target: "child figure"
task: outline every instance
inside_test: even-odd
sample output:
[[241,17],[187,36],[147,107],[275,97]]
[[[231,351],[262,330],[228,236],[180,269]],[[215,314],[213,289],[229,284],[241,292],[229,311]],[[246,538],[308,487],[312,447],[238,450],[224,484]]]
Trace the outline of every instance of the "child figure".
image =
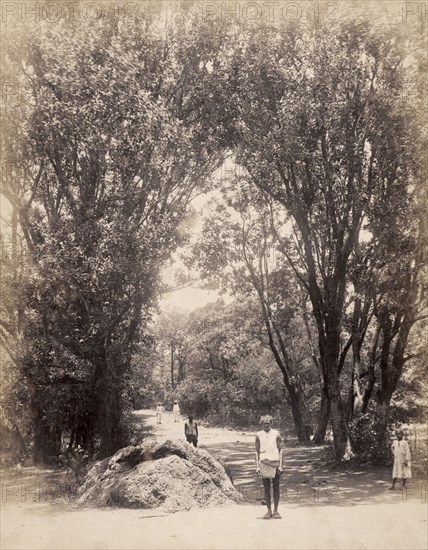
[[398,478],[402,478],[402,487],[406,488],[406,480],[412,477],[411,472],[411,458],[409,445],[407,441],[403,439],[403,430],[399,429],[395,431],[397,439],[392,442],[391,449],[394,459],[392,476],[393,480],[392,486],[389,489],[394,491],[396,482]]

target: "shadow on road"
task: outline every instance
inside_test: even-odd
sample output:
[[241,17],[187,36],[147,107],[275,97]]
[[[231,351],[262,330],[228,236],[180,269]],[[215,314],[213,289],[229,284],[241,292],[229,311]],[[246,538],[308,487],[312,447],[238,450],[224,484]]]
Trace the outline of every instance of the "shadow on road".
[[[421,484],[416,481],[410,483],[407,492],[386,490],[390,484],[389,470],[378,468],[367,471],[332,471],[326,468],[320,468],[318,462],[319,447],[298,447],[285,449],[284,472],[281,477],[281,500],[293,506],[324,505],[332,505],[351,506],[359,504],[373,504],[378,502],[395,504],[401,500],[405,501],[410,498],[417,498],[424,490]],[[248,442],[234,442],[236,443],[209,444],[204,447],[216,457],[221,457],[230,472],[235,486],[243,495],[248,503],[254,503],[262,500],[263,496],[262,480],[255,475],[254,452],[253,445]]]
[[[427,484],[425,480],[409,480],[407,490],[388,491],[391,481],[389,469],[382,467],[349,471],[330,469],[322,466],[319,455],[321,447],[289,447],[285,446],[284,472],[281,478],[281,501],[292,507],[329,505],[349,506],[380,503],[385,504],[395,504],[410,501],[426,502]],[[254,434],[237,432],[221,428],[200,427],[200,448],[204,448],[217,458],[221,458],[236,488],[243,494],[246,503],[254,504],[261,501],[263,497],[262,480],[255,475]],[[172,424],[172,415],[166,412],[162,426],[150,426],[154,421],[154,413],[150,411],[136,411],[136,420],[143,423],[148,434],[160,437],[183,438],[181,426]]]

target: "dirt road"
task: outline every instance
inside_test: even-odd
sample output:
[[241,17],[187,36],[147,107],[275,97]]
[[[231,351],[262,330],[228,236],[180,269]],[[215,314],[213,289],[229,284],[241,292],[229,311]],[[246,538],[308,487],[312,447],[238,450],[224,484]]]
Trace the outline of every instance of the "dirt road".
[[[3,496],[1,516],[1,548],[5,550],[24,549],[145,549],[149,550],[172,549],[341,549],[425,549],[427,537],[427,504],[426,483],[414,480],[406,493],[386,490],[389,485],[388,471],[331,473],[313,468],[314,450],[305,448],[291,448],[286,450],[286,470],[283,476],[280,509],[283,520],[263,520],[264,508],[260,503],[262,482],[254,477],[254,457],[253,452],[254,434],[200,426],[200,446],[221,457],[231,469],[235,484],[247,498],[247,504],[205,509],[196,509],[171,515],[162,515],[154,511],[119,509],[86,509],[55,505],[47,501],[34,502],[35,492],[32,483],[14,487],[5,479],[2,486]],[[174,423],[171,414],[164,414],[161,426],[154,426],[154,434],[159,438],[183,438],[183,422]],[[143,420],[155,423],[154,412],[140,411],[135,415]]]

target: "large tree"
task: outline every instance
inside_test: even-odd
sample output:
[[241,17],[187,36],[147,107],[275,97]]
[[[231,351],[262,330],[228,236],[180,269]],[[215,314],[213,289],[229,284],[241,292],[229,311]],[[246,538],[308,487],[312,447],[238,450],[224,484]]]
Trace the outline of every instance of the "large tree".
[[11,177],[3,182],[2,191],[16,210],[34,268],[28,287],[26,339],[28,348],[23,360],[26,378],[31,388],[35,435],[35,458],[40,461],[58,453],[62,429],[71,430],[87,449],[98,441],[101,455],[109,454],[125,442],[126,382],[136,341],[156,299],[160,265],[182,238],[178,228],[190,199],[217,165],[220,148],[203,129],[192,101],[194,86],[202,80],[196,33],[185,12],[176,13],[170,26],[166,26],[162,9],[147,7],[140,19],[130,22],[107,16],[76,26],[63,21],[54,26],[42,26],[29,34],[22,52],[8,48],[5,55],[20,66],[15,85],[25,83],[27,104],[22,118],[9,116],[8,138],[4,144],[4,154],[11,166]]
[[[320,360],[333,428],[336,456],[342,459],[349,444],[345,409],[339,385],[344,351],[341,339],[351,261],[358,244],[365,237],[363,230],[373,200],[384,200],[377,190],[382,187],[397,189],[396,199],[402,201],[403,209],[411,202],[412,186],[418,184],[418,142],[415,138],[414,112],[402,108],[402,91],[405,85],[406,69],[404,44],[398,33],[383,35],[363,21],[332,24],[328,28],[320,23],[302,29],[295,25],[280,28],[262,27],[244,29],[234,55],[223,61],[228,68],[221,67],[213,77],[221,80],[227,71],[227,83],[217,94],[223,105],[223,125],[229,129],[230,147],[235,149],[238,163],[245,168],[254,184],[269,196],[275,205],[282,205],[285,219],[289,219],[292,237],[276,237],[296,276],[309,294],[317,327]],[[235,92],[225,99],[223,91],[225,87]]]

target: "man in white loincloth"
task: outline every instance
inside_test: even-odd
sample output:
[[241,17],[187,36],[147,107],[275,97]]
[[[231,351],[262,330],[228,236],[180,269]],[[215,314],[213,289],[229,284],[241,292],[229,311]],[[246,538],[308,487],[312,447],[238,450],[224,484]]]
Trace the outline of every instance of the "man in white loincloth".
[[[280,492],[279,483],[283,468],[282,465],[282,457],[281,438],[279,432],[271,427],[272,421],[272,417],[267,415],[261,418],[261,423],[264,429],[257,433],[255,443],[256,451],[255,455],[256,459],[256,469],[257,475],[262,477],[264,489],[265,499],[268,510],[263,519],[269,519],[271,518],[280,519],[281,517],[278,511]],[[274,508],[272,513],[270,481],[272,480],[273,492]]]

